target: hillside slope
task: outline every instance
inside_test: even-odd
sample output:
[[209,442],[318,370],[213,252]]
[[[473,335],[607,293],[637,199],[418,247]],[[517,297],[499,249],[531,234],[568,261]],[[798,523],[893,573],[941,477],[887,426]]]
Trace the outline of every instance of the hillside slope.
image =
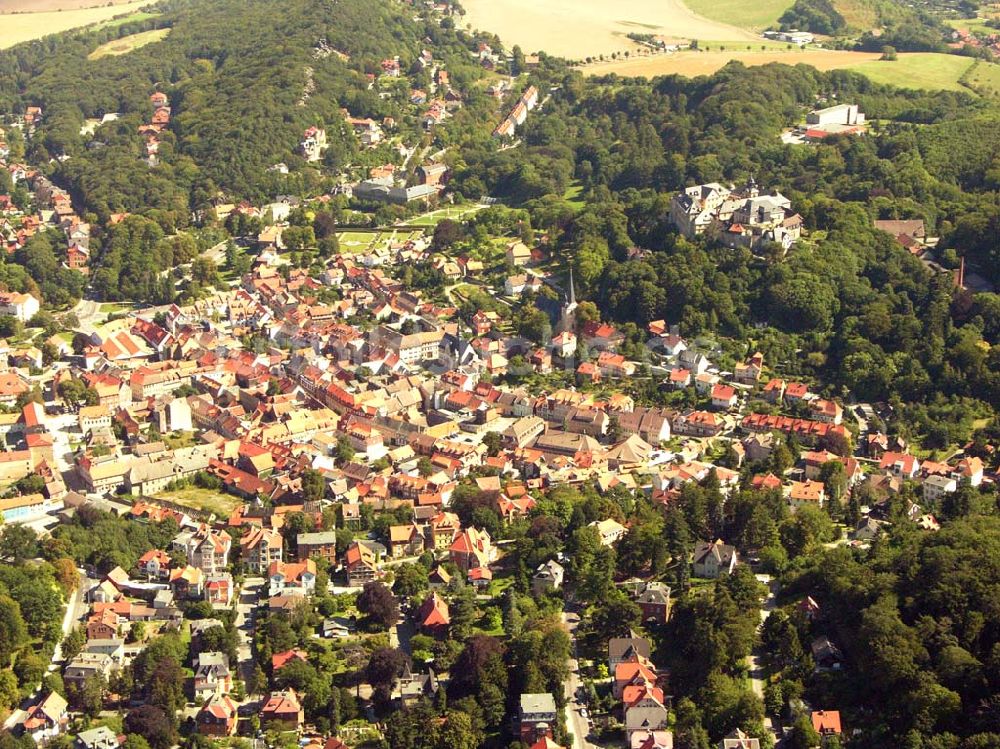
[[[54,176],[69,186],[80,203],[100,215],[151,208],[170,213],[179,224],[221,190],[233,198],[262,199],[283,191],[295,192],[301,181],[318,178],[295,152],[306,128],[315,125],[331,131],[327,163],[336,166],[356,155],[357,145],[340,112],[345,107],[354,117],[393,118],[411,143],[424,133],[417,116],[408,110],[409,87],[385,99],[370,89],[369,73],[381,72],[381,61],[399,57],[401,71],[411,73],[423,48],[448,67],[453,85],[464,88],[482,74],[470,53],[475,41],[435,22],[416,19],[411,8],[400,3],[372,3],[361,0],[287,0],[278,6],[268,0],[176,0],[159,5],[159,17],[106,30],[73,33],[43,39],[44,55],[25,45],[0,54],[0,114],[23,112],[27,106],[42,106],[46,119],[32,142],[31,162],[44,163],[54,155],[63,159]],[[169,130],[162,134],[158,169],[149,169],[139,156],[146,145],[137,130],[153,114],[148,96],[159,88],[169,96],[173,114]],[[87,60],[96,47],[115,38],[166,26],[172,30],[162,42],[115,57]],[[118,120],[99,129],[93,137],[80,135],[83,121],[118,112]],[[267,169],[279,161],[288,164],[293,174],[282,181]],[[480,101],[473,97],[463,117],[475,117]]]

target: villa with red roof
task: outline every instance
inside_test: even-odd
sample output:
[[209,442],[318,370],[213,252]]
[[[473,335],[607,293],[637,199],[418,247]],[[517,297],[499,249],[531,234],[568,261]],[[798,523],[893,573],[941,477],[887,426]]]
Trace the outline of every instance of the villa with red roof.
[[197,732],[202,735],[213,736],[231,736],[235,734],[238,725],[237,708],[234,702],[227,694],[216,694],[209,698],[204,704],[196,716]]
[[267,729],[288,730],[297,730],[302,724],[304,717],[303,709],[295,690],[290,688],[286,690],[272,692],[261,709],[260,716],[261,726]]
[[450,625],[450,613],[448,605],[436,592],[432,592],[421,605],[417,613],[417,622],[422,632],[429,635],[435,636],[444,634]]
[[466,574],[471,570],[478,567],[486,567],[491,563],[496,560],[497,552],[489,535],[485,530],[481,531],[473,527],[464,530],[456,536],[449,549],[449,554],[452,562]]

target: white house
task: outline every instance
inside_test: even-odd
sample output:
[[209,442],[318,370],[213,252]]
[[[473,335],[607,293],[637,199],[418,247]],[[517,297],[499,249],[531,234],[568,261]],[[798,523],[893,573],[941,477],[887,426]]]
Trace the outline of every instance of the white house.
[[0,315],[9,315],[14,317],[23,322],[30,320],[40,309],[40,301],[30,294],[13,292],[0,293]]

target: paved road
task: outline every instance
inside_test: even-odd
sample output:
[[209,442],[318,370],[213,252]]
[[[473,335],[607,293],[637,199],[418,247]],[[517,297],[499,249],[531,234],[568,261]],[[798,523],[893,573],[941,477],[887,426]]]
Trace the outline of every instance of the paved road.
[[[762,700],[764,696],[764,681],[766,674],[763,662],[763,650],[759,645],[747,658],[752,691]],[[755,577],[769,589],[760,609],[761,627],[776,607],[775,595],[778,585],[777,581],[772,580],[770,575],[760,574]],[[781,738],[780,729],[774,725],[770,716],[764,716],[764,726],[774,735],[776,744]]]
[[79,578],[79,583],[77,587],[72,593],[68,601],[62,624],[62,638],[55,647],[51,663],[47,669],[51,672],[57,670],[63,658],[62,651],[62,639],[65,639],[81,620],[87,611],[88,607],[83,597],[84,593],[100,581],[88,577],[83,569],[78,568]]
[[239,642],[237,647],[238,667],[245,685],[248,681],[248,677],[252,674],[254,665],[252,648],[253,630],[254,623],[252,613],[257,604],[260,592],[265,583],[265,579],[261,577],[248,577],[244,581],[236,607],[235,625],[237,629]]
[[78,319],[80,328],[86,328],[89,326],[96,326],[99,320],[103,321],[103,318],[107,316],[100,312],[100,303],[92,300],[81,299],[72,311]]
[[568,631],[571,639],[571,656],[568,664],[570,672],[565,685],[566,707],[566,721],[567,729],[572,733],[572,742],[571,749],[587,749],[594,748],[599,749],[596,744],[588,742],[587,737],[590,732],[588,721],[581,715],[580,710],[586,703],[580,700],[578,695],[582,693],[577,656],[576,630],[579,624],[580,619],[577,613],[563,611],[562,620]]

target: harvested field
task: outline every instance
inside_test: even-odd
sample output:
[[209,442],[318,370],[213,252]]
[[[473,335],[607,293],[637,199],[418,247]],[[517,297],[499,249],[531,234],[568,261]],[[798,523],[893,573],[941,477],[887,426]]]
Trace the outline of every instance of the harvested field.
[[23,42],[41,38],[48,35],[108,20],[114,17],[137,9],[149,4],[149,0],[140,0],[129,4],[73,10],[15,13],[3,16],[0,22],[0,48],[7,48]]
[[105,0],[101,2],[97,0],[0,0],[0,13],[30,13],[48,11],[58,11],[73,10],[103,7],[110,5],[119,5],[126,4],[131,0]]
[[848,68],[879,59],[880,53],[853,52],[814,49],[778,51],[746,51],[745,44],[727,45],[727,51],[717,50],[713,47],[710,51],[689,51],[587,65],[582,68],[586,75],[597,76],[613,73],[631,77],[651,77],[674,74],[692,77],[712,74],[731,60],[737,60],[748,66],[763,65],[774,62],[791,65],[808,64],[820,70],[828,70]]
[[157,29],[123,37],[100,46],[88,55],[88,59],[95,60],[109,56],[116,56],[126,54],[148,44],[163,40],[170,32],[169,28]]
[[526,52],[543,51],[579,61],[585,57],[637,49],[637,45],[626,37],[628,33],[654,34],[678,40],[705,39],[759,40],[755,34],[732,25],[698,16],[680,0],[622,0],[616,3],[605,0],[464,0],[463,5],[467,11],[466,21],[473,27],[496,33],[508,45],[518,44]]

